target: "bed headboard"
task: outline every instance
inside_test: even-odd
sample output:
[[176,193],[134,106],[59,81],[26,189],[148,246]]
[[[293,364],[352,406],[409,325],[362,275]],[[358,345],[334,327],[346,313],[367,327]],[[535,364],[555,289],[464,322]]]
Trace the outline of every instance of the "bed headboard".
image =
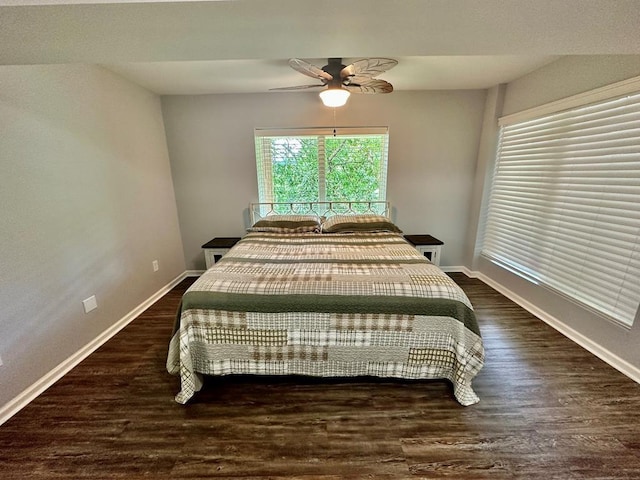
[[250,203],[249,209],[251,224],[269,215],[315,215],[327,217],[338,214],[376,214],[385,216],[390,219],[391,214],[391,210],[389,202],[383,201],[330,201],[326,202],[278,202]]

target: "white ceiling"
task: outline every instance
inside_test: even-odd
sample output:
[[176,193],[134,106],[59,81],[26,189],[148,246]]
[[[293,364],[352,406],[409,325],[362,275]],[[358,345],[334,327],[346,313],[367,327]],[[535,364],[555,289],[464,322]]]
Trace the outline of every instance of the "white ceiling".
[[[108,68],[159,94],[251,93],[267,91],[272,88],[322,84],[291,69],[286,59],[274,60],[235,60],[110,64]],[[539,56],[466,56],[394,57],[399,62],[396,67],[378,77],[391,83],[396,90],[470,89],[485,88],[517,78],[551,61],[557,57]],[[309,59],[312,64],[322,67],[328,63],[326,59]],[[343,59],[345,65],[357,59]]]
[[421,0],[301,0],[163,1],[101,0],[0,0],[0,64],[98,63],[160,94],[184,94],[266,92],[271,88],[315,83],[287,66],[287,58],[298,57],[322,67],[328,57],[344,57],[344,63],[368,56],[390,57],[400,61],[397,67],[379,76],[401,90],[485,88],[512,80],[564,55],[640,54],[640,0]]

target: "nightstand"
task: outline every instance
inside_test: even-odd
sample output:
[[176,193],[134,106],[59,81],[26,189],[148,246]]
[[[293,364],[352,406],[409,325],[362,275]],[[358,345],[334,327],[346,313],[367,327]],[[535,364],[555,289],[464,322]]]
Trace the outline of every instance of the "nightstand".
[[441,248],[444,243],[431,235],[423,234],[418,234],[416,235],[404,235],[404,238],[416,248],[421,254],[425,256],[434,264],[439,266],[440,264]]
[[206,268],[208,269],[213,265],[237,243],[240,239],[240,237],[216,237],[203,245],[202,246],[205,256]]

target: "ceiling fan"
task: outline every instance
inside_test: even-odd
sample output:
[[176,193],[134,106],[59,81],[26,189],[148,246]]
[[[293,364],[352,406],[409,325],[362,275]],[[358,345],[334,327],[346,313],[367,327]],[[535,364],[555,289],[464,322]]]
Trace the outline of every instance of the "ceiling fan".
[[297,90],[322,87],[328,87],[319,94],[325,106],[337,107],[345,104],[351,92],[368,94],[389,93],[393,91],[393,86],[387,82],[374,77],[396,66],[398,62],[392,59],[384,58],[367,58],[356,61],[346,66],[342,62],[342,58],[328,58],[328,64],[321,68],[300,59],[293,58],[289,60],[289,65],[295,70],[310,77],[320,80],[321,84],[303,85],[289,87],[275,88],[270,90]]

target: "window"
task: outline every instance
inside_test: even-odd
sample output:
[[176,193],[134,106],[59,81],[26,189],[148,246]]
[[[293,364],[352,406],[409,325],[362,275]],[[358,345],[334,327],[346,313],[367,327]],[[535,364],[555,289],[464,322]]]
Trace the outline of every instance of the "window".
[[255,130],[255,139],[259,197],[260,202],[364,201],[386,201],[387,162],[388,154],[388,134],[386,128],[348,128],[334,134],[332,129],[309,129]]
[[632,325],[640,302],[640,93],[628,93],[614,98],[603,99],[584,105],[574,105],[561,111],[538,114],[519,114],[501,119],[501,125],[497,159],[487,214],[482,254],[498,264],[533,282],[553,290],[604,316],[626,326]]

